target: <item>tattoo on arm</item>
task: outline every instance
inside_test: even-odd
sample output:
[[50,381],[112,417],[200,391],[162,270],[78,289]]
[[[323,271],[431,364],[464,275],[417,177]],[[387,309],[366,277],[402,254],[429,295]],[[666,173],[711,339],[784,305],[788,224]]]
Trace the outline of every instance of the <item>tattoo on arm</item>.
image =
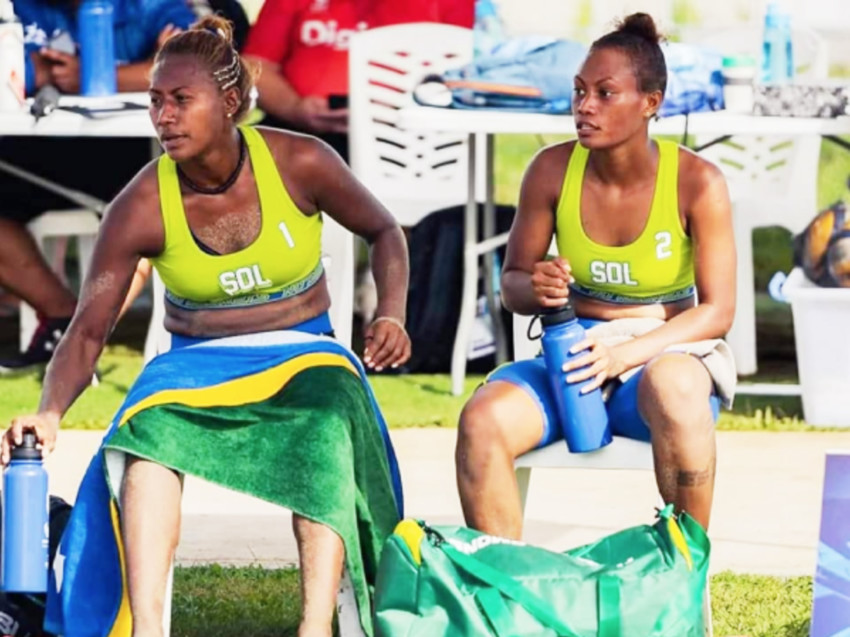
[[699,487],[704,485],[709,482],[713,477],[713,470],[708,468],[700,471],[691,471],[679,470],[677,473],[677,486],[682,487]]

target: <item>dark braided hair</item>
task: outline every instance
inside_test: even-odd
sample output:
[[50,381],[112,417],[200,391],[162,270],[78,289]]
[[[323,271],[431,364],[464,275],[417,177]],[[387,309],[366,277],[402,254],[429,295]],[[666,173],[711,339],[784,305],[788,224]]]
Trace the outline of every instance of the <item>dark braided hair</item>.
[[615,30],[597,39],[591,46],[591,51],[610,48],[615,48],[624,52],[629,59],[640,91],[644,93],[650,93],[657,90],[664,94],[667,82],[667,72],[665,60],[659,43],[662,39],[651,16],[645,13],[633,13],[617,23]]
[[254,84],[255,70],[245,62],[234,47],[232,26],[230,22],[224,18],[216,15],[207,15],[196,22],[187,30],[176,34],[167,39],[156,55],[154,62],[159,63],[169,55],[186,55],[194,57],[205,66],[222,92],[232,87],[237,89],[241,98],[240,104],[233,116],[234,121],[239,121],[247,112],[251,104],[250,94]]

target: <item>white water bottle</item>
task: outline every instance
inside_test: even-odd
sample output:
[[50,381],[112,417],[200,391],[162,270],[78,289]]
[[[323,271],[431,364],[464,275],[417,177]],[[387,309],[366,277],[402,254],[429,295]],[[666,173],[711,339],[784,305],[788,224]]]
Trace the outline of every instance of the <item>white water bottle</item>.
[[14,11],[11,0],[0,0],[0,111],[14,111],[21,110],[24,105],[25,77],[23,28]]

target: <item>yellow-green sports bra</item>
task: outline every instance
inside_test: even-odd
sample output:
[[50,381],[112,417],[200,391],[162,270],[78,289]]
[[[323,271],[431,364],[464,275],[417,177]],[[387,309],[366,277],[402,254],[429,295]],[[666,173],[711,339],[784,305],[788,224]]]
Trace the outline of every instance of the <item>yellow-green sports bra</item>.
[[581,295],[612,303],[633,304],[668,303],[694,296],[694,272],[692,242],[683,229],[679,213],[677,184],[678,180],[678,144],[657,139],[659,160],[654,194],[649,215],[643,231],[632,243],[624,246],[609,246],[596,243],[585,234],[581,219],[581,198],[583,178],[589,155],[589,150],[576,143],[569,161],[556,214],[556,238],[559,254],[569,262],[574,280],[570,290]]
[[322,219],[320,214],[309,216],[301,212],[293,202],[282,181],[277,166],[267,145],[259,132],[249,127],[240,127],[248,150],[258,190],[261,213],[261,229],[254,242],[239,251],[221,255],[204,252],[191,232],[185,215],[175,163],[165,154],[158,160],[158,181],[161,211],[165,234],[165,245],[161,254],[151,260],[166,288],[166,299],[184,309],[210,309],[256,305],[294,296],[312,287],[322,277],[321,248]]

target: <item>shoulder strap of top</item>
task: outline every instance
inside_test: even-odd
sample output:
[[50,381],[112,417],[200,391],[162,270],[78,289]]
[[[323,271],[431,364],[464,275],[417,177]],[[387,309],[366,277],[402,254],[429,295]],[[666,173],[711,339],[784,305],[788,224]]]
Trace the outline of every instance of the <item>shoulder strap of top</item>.
[[261,133],[252,127],[242,125],[240,129],[247,144],[254,174],[262,206],[268,201],[271,206],[275,200],[274,193],[269,190],[277,186],[283,188],[282,181],[274,158]]
[[567,211],[571,214],[578,215],[580,209],[583,177],[590,152],[577,141],[572,150],[563,182],[559,206],[558,209]]
[[679,145],[671,140],[656,140],[659,151],[659,161],[656,196],[652,207],[661,206],[661,216],[669,216],[668,222],[675,221],[679,225],[678,181]]
[[176,163],[164,153],[158,160],[157,170],[160,207],[165,235],[165,244],[167,245],[169,240],[173,240],[181,235],[181,229],[185,227],[188,232],[188,227],[183,216],[182,198],[176,168]]

